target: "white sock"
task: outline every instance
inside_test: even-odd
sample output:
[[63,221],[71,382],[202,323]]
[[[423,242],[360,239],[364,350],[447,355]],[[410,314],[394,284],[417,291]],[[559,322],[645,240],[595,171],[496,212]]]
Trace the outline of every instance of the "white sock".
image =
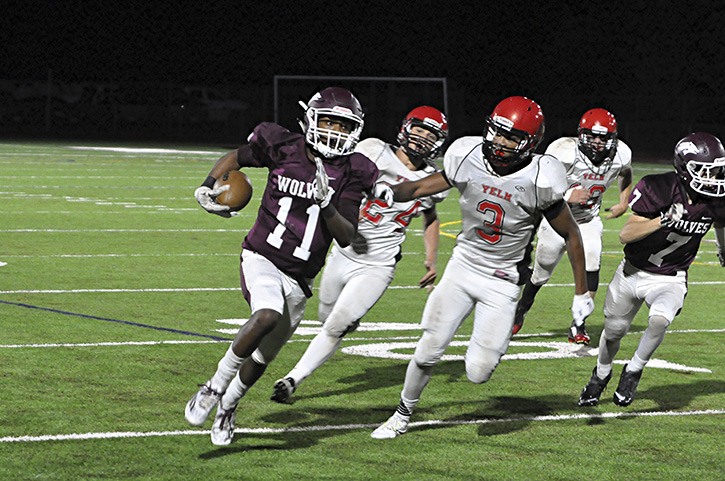
[[241,382],[240,376],[234,376],[234,377],[227,388],[225,393],[222,397],[220,403],[221,409],[229,409],[238,404],[239,400],[245,395],[249,388]]
[[612,364],[603,364],[597,363],[596,374],[598,378],[603,380],[604,379],[611,374],[612,370]]
[[401,399],[398,411],[402,414],[410,415],[413,411],[419,401],[421,393],[431,378],[432,372],[432,367],[421,367],[412,359],[407,368],[403,389],[401,393]]
[[648,361],[642,359],[635,353],[633,357],[628,364],[626,370],[629,372],[638,372],[643,370]]
[[218,364],[217,370],[211,380],[211,386],[214,391],[219,392],[225,392],[232,379],[236,376],[244,359],[237,356],[233,351],[231,344],[230,346]]
[[289,373],[286,377],[291,377],[295,382],[296,387],[332,356],[341,344],[342,338],[329,336],[324,329],[313,338],[305,352],[296,365]]

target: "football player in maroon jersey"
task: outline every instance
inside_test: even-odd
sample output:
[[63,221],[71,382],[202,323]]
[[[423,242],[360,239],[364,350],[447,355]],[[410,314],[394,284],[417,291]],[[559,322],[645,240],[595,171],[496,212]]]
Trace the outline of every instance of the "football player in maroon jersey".
[[666,330],[682,309],[687,289],[687,272],[697,253],[703,236],[714,226],[720,262],[723,266],[725,246],[725,149],[719,139],[712,134],[699,132],[687,135],[677,143],[674,153],[674,172],[644,176],[630,194],[629,205],[633,212],[618,235],[624,246],[624,257],[609,285],[604,306],[605,324],[600,338],[597,364],[578,401],[579,406],[595,406],[612,375],[612,362],[619,349],[621,340],[644,302],[649,306],[648,325],[631,360],[624,366],[613,399],[618,406],[627,406],[632,403],[643,369],[664,338]]
[[227,445],[232,441],[236,408],[239,401],[259,378],[293,333],[302,318],[307,299],[311,296],[312,281],[323,266],[325,257],[333,239],[343,246],[350,245],[357,228],[359,208],[365,192],[371,192],[379,174],[377,167],[364,155],[353,152],[363,128],[363,113],[360,104],[353,94],[343,88],[329,87],[315,94],[307,104],[300,102],[305,112],[301,123],[303,134],[294,133],[274,123],[262,123],[254,129],[246,144],[222,157],[213,167],[204,183],[194,193],[200,205],[209,212],[229,217],[228,207],[214,203],[214,197],[220,193],[212,189],[216,179],[227,171],[247,167],[267,168],[269,175],[255,223],[242,243],[240,272],[242,292],[251,309],[251,317],[240,329],[213,375],[186,404],[185,417],[194,426],[202,425],[214,407],[218,406],[211,433],[212,444]]

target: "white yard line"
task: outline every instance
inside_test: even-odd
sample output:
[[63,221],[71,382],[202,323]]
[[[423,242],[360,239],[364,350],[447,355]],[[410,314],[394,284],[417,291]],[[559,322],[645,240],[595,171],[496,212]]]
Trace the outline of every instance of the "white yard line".
[[[725,414],[725,410],[713,409],[711,410],[676,411],[618,412],[531,416],[462,420],[434,420],[411,422],[408,428],[413,428],[429,426],[456,426],[498,424],[522,422],[538,422],[585,421],[597,419],[611,419],[644,417],[648,418],[659,417],[714,416]],[[209,435],[211,430],[177,430],[173,431],[123,432],[98,432],[46,435],[24,436],[8,436],[0,438],[0,443],[19,443],[57,441],[67,441],[101,439],[137,438],[180,436]],[[234,433],[251,435],[260,434],[275,434],[298,433],[327,431],[370,430],[377,428],[379,424],[346,424],[342,425],[320,425],[300,427],[272,428],[236,428]]]

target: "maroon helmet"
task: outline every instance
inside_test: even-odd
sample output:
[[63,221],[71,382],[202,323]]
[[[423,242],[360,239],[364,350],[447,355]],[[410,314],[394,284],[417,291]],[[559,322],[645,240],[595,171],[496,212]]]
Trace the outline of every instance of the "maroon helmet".
[[[513,96],[502,100],[494,109],[491,115],[487,118],[482,147],[484,157],[498,175],[507,175],[528,164],[532,153],[542,140],[544,132],[544,117],[541,107],[533,100],[520,96]],[[515,140],[519,143],[513,148],[508,148],[493,141],[498,136]]]
[[692,197],[700,195],[711,197],[725,197],[725,149],[720,140],[712,134],[697,131],[686,136],[676,144],[673,163],[681,181]]
[[[307,144],[324,158],[331,158],[352,153],[359,140],[364,125],[362,108],[358,100],[350,91],[340,87],[328,87],[315,94],[307,103],[298,102],[305,112],[304,118],[299,122],[306,139]],[[318,123],[321,117],[328,117],[353,124],[349,133],[321,128]]]

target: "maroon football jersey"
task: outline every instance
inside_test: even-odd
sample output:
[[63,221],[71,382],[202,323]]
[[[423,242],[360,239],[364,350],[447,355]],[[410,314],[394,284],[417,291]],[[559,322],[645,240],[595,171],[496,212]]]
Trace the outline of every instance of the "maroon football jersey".
[[668,211],[672,204],[681,203],[686,210],[682,219],[670,227],[662,227],[641,240],[624,245],[625,258],[637,268],[653,273],[669,275],[674,275],[678,271],[686,271],[693,261],[698,251],[701,241],[714,222],[725,222],[725,204],[720,200],[716,199],[690,204],[685,190],[674,171],[661,174],[649,175],[642,178],[637,184],[630,195],[629,204],[635,214],[647,218],[655,218]]
[[[316,276],[324,264],[326,254],[333,239],[325,223],[320,209],[314,199],[315,163],[307,158],[305,137],[273,123],[261,123],[253,131],[248,140],[248,144],[238,148],[238,162],[241,167],[264,167],[270,170],[255,223],[244,240],[242,247],[256,252],[267,258],[279,269],[295,278],[312,278]],[[329,178],[329,186],[334,192],[331,202],[342,216],[357,227],[360,204],[365,191],[370,191],[379,174],[377,167],[365,155],[354,153],[349,155],[324,160],[324,166]]]

